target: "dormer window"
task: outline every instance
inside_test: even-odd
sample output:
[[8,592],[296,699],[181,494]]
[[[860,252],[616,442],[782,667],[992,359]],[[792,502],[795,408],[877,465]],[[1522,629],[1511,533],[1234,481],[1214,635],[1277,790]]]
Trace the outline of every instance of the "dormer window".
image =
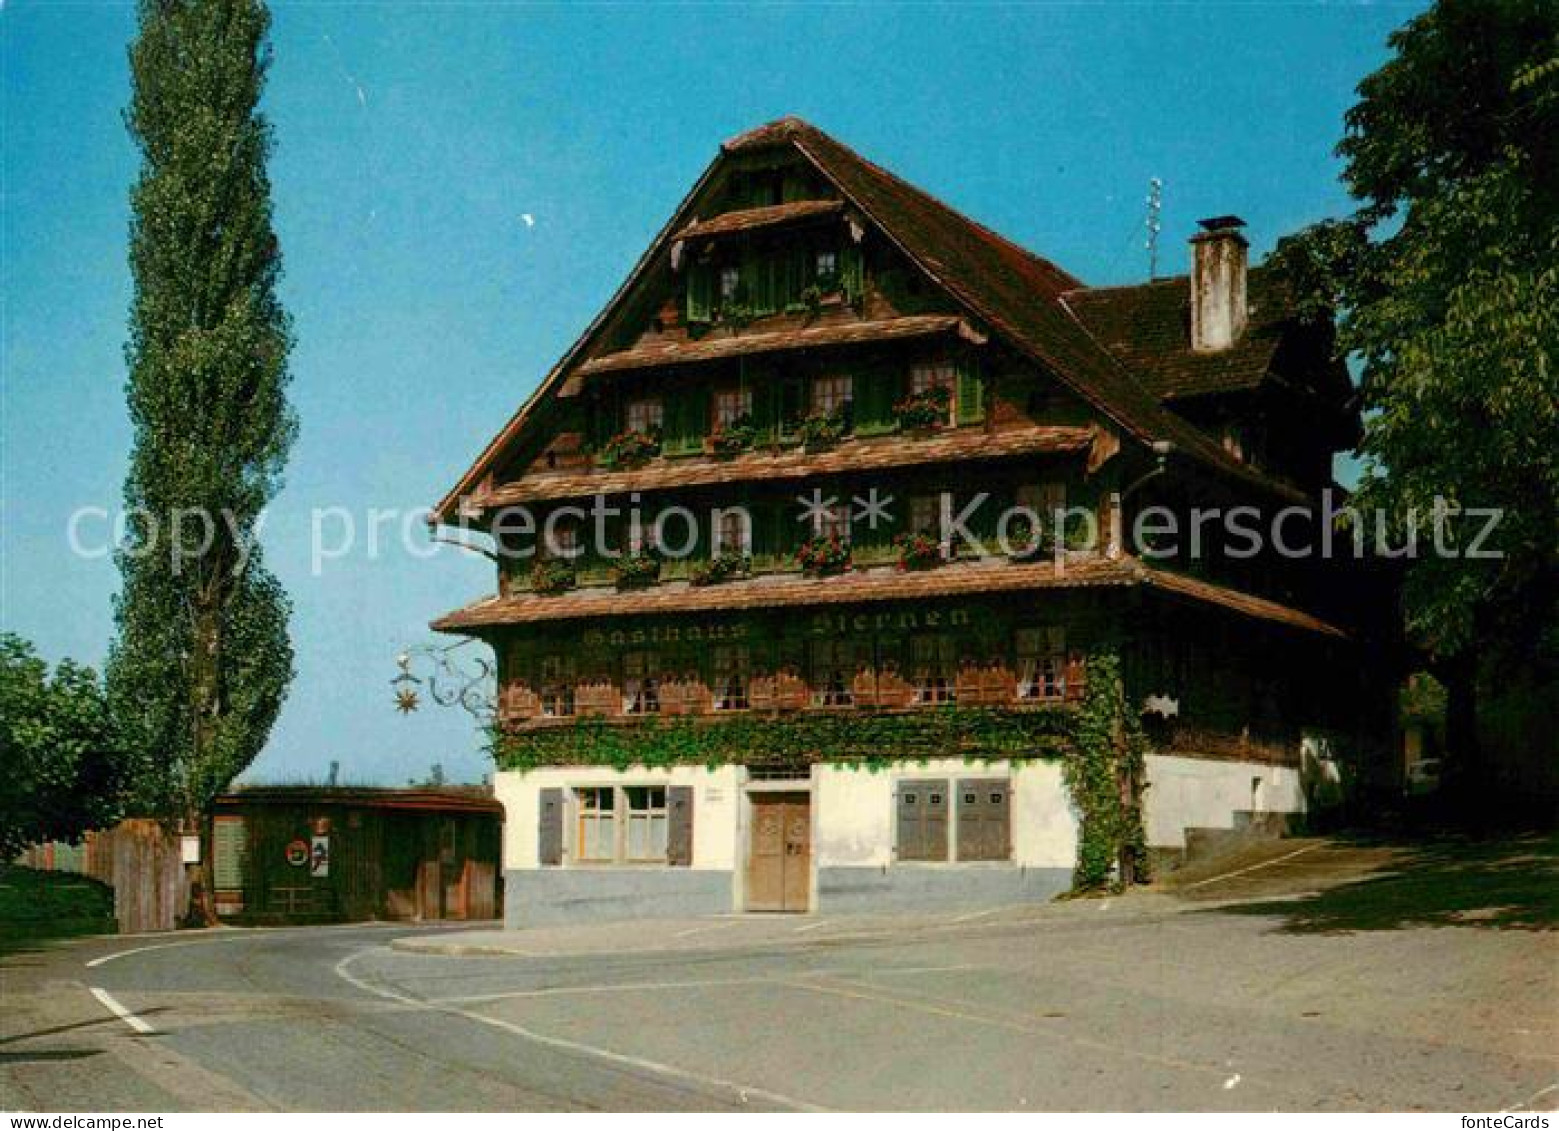
[[628,401],[626,408],[626,427],[628,431],[648,434],[660,432],[663,422],[663,407],[661,399],[657,397],[646,397]]

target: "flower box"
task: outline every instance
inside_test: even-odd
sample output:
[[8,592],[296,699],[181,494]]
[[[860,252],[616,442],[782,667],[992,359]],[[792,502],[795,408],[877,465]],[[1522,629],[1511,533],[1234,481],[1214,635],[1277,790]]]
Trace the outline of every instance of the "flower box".
[[936,431],[947,425],[951,401],[950,391],[944,386],[937,385],[914,393],[894,405],[894,412],[901,427],[907,431],[926,434]]
[[691,583],[696,586],[707,586],[747,575],[750,568],[750,559],[744,554],[722,553],[706,562],[699,563],[693,566],[689,575]]
[[555,560],[545,560],[536,563],[531,572],[531,590],[540,595],[557,595],[575,587],[577,579],[574,567],[571,562]]
[[898,569],[903,570],[914,570],[930,568],[943,563],[946,557],[942,543],[930,535],[922,533],[906,533],[895,536],[893,543],[898,552]]
[[655,584],[659,577],[661,563],[657,557],[646,553],[624,554],[618,561],[612,572],[614,583],[620,588],[626,589],[644,587]]
[[850,542],[837,534],[825,536],[814,536],[803,542],[796,552],[796,559],[805,573],[823,575],[845,572],[850,568],[852,560]]
[[614,436],[604,444],[598,455],[598,462],[606,468],[629,468],[641,465],[660,453],[661,447],[660,437],[652,431],[627,430]]

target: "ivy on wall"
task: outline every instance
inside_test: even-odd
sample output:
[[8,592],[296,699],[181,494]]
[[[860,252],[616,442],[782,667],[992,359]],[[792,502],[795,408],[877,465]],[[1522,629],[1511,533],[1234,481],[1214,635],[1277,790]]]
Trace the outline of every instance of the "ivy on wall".
[[624,725],[594,716],[535,730],[490,732],[490,749],[499,770],[522,771],[552,765],[604,766],[620,770],[657,766],[828,762],[875,770],[897,763],[956,757],[977,761],[1025,758],[1060,758],[1067,791],[1081,818],[1072,892],[1083,895],[1147,878],[1147,855],[1141,803],[1148,743],[1137,718],[1129,708],[1117,655],[1103,651],[1088,657],[1086,689],[1081,703],[1030,711],[950,706],[899,713],[858,712],[652,718]]
[[617,725],[600,718],[584,718],[566,725],[519,732],[492,732],[491,748],[499,770],[524,770],[547,765],[600,765],[618,768],[688,764],[841,762],[877,769],[895,762],[950,757],[990,760],[1020,757],[1061,757],[1068,751],[1076,708],[1058,707],[1033,712],[951,706],[899,714],[872,714],[863,712],[813,713],[785,716],[742,715],[724,719],[677,717]]
[[1087,661],[1087,682],[1082,704],[1076,714],[1071,755],[1063,764],[1063,777],[1080,817],[1078,852],[1073,881],[1073,893],[1082,894],[1101,891],[1126,882],[1143,881],[1148,877],[1146,841],[1140,798],[1145,780],[1147,741],[1137,718],[1128,708],[1118,657],[1112,653],[1094,653]]

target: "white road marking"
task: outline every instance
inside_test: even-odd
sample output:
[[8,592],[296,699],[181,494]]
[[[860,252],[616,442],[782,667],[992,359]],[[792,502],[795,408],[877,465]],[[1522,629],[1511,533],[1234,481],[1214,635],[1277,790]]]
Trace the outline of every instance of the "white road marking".
[[737,925],[737,921],[728,921],[709,925],[692,928],[674,933],[673,938],[683,938],[713,931],[726,929]]
[[115,1016],[122,1020],[135,1032],[147,1035],[156,1034],[155,1029],[121,1004],[106,991],[100,988],[92,987],[90,993]]
[[827,920],[820,920],[792,929],[795,934],[806,933],[820,929],[829,925],[831,921]]
[[1325,846],[1319,843],[1306,846],[1277,858],[1185,885],[1186,889],[1196,888],[1226,880],[1258,870],[1276,865]]
[[[83,963],[86,968],[95,968],[116,960],[138,954],[169,949],[240,942],[327,931],[375,929],[393,929],[401,931],[416,929],[425,932],[440,931],[471,930],[470,924],[464,922],[422,927],[406,923],[381,922],[375,923],[334,924],[291,928],[211,928],[214,935],[137,947],[104,955]],[[125,937],[159,937],[159,933],[144,933]]]
[[955,924],[970,922],[997,914],[1008,909],[1005,905],[1000,907],[989,908],[960,915],[950,921]]
[[1240,1082],[1242,1078],[1239,1073],[1235,1073],[1223,1082],[1223,1090],[1228,1091],[1233,1090]]
[[877,1002],[958,1021],[1032,1035],[1040,1038],[1077,1046],[1116,1056],[1123,1056],[1191,1072],[1207,1074],[1222,1074],[1219,1067],[1152,1053],[1134,1048],[1117,1046],[1090,1038],[1068,1035],[1030,1024],[1026,1020],[1003,1017],[993,1013],[976,1011],[974,1007],[924,995],[913,998],[898,997],[858,983],[831,985],[817,981],[808,981],[803,977],[782,980],[783,984],[820,994]]
[[334,968],[336,975],[363,992],[417,1009],[457,1016],[504,1031],[540,1045],[594,1057],[641,1071],[675,1080],[721,1089],[734,1093],[745,1103],[749,1096],[774,1105],[802,1111],[819,1112],[827,1109],[774,1092],[734,1082],[563,1038],[545,1035],[508,1021],[453,1006],[439,1005],[369,983],[349,972],[347,966],[376,948],[368,948],[343,958]]
[[628,992],[650,992],[711,987],[727,987],[773,983],[775,979],[768,977],[648,982],[557,987],[424,999],[431,1006],[475,1004],[515,999]]
[[1546,1095],[1559,1090],[1559,1083],[1554,1083],[1534,1093],[1526,1099],[1501,1113],[1520,1111],[1524,1109],[1530,1109],[1532,1104]]

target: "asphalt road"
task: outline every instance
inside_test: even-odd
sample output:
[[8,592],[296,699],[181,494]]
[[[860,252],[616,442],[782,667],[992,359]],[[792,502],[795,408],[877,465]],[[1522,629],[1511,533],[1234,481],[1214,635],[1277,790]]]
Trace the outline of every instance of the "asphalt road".
[[[1218,905],[1213,884],[1193,889],[1198,902],[1165,896],[879,923],[822,919],[704,920],[670,933],[678,945],[659,947],[630,925],[627,951],[463,958],[392,950],[391,939],[440,937],[437,931],[385,926],[97,940],[17,953],[0,960],[0,1102],[8,1109],[99,1111],[214,1109],[389,1110],[942,1109],[1307,1110],[1414,1109],[1476,1111],[1553,1106],[1559,1094],[1559,949],[1548,911],[1515,925],[1458,905],[1449,917],[1405,913],[1385,922],[1328,913],[1328,898],[1259,891],[1260,902]],[[1297,858],[1228,881],[1241,886],[1302,864]],[[1391,893],[1361,901],[1358,884],[1340,890],[1373,913]]]

